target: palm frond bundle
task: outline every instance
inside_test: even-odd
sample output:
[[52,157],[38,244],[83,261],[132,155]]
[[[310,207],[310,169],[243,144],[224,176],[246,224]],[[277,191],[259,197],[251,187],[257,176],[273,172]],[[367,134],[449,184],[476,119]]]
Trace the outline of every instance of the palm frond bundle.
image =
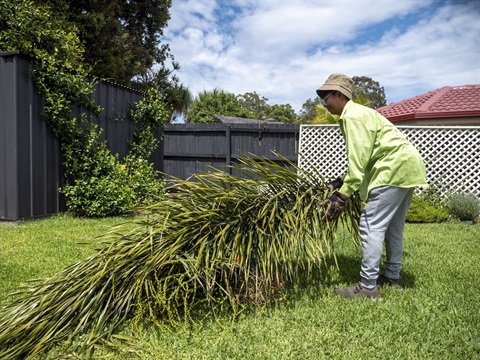
[[[285,282],[294,280],[298,271],[308,271],[334,256],[333,245],[338,221],[322,222],[325,210],[319,203],[329,195],[323,178],[319,173],[300,172],[294,164],[282,158],[288,167],[267,159],[243,157],[238,165],[224,171],[214,171],[196,175],[194,181],[177,180],[174,191],[169,191],[161,202],[143,209],[150,215],[134,220],[136,228],[122,236],[115,227],[105,237],[105,245],[96,255],[66,268],[55,276],[20,290],[13,301],[0,310],[0,358],[20,358],[47,350],[57,344],[72,346],[80,353],[92,352],[97,345],[109,344],[124,322],[135,314],[153,319],[186,314],[202,301],[212,305],[226,300],[232,306],[249,299],[264,300]],[[355,194],[347,204],[347,209],[339,220],[347,225],[353,240],[358,241],[357,219],[360,213],[360,200]]]

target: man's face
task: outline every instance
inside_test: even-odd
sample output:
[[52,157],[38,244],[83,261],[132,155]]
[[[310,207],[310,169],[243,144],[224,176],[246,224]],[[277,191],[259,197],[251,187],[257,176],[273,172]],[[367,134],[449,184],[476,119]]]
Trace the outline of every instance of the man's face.
[[336,115],[341,115],[344,105],[342,101],[341,100],[341,96],[335,91],[333,91],[325,96],[322,100],[322,102],[324,106],[331,114]]

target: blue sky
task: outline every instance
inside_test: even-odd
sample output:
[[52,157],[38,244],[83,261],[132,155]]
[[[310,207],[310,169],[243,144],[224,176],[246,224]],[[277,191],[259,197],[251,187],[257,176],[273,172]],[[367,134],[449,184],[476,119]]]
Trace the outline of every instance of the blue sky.
[[298,113],[305,101],[316,96],[315,91],[331,73],[339,72],[352,76],[369,76],[384,86],[388,103],[400,101],[441,87],[480,83],[480,0],[273,0],[173,0],[170,20],[164,34],[163,42],[168,43],[181,68],[178,77],[196,96],[200,91],[218,88],[237,94],[255,91],[268,99],[269,105],[290,103]]

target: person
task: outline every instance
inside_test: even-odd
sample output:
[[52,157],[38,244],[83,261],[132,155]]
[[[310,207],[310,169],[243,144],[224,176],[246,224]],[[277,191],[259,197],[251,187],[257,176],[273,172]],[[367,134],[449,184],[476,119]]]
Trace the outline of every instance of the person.
[[[359,227],[362,244],[362,255],[360,281],[349,287],[334,290],[335,294],[348,298],[363,297],[377,298],[380,294],[379,287],[386,285],[403,286],[400,276],[402,265],[404,225],[415,187],[427,186],[425,165],[418,151],[398,128],[376,111],[352,101],[353,79],[343,74],[336,73],[329,76],[325,83],[316,91],[326,109],[332,114],[339,115],[339,126],[345,142],[348,164],[347,172],[327,185],[334,191],[321,205],[328,206],[323,220],[328,221],[336,219],[345,208],[345,202],[352,193],[358,190],[361,198],[365,203],[359,222]],[[384,240],[386,249],[385,273],[379,275]]]

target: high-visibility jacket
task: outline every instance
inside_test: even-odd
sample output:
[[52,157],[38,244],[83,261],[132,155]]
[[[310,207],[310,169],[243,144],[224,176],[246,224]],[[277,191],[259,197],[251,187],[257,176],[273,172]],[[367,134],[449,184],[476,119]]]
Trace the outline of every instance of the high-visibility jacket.
[[348,171],[343,177],[343,184],[339,192],[349,196],[358,189],[362,200],[366,200],[371,189],[384,185],[403,188],[427,186],[425,165],[421,156],[418,151],[400,130],[378,112],[365,106],[348,101],[343,110],[339,120],[340,129],[345,140],[348,164]]

